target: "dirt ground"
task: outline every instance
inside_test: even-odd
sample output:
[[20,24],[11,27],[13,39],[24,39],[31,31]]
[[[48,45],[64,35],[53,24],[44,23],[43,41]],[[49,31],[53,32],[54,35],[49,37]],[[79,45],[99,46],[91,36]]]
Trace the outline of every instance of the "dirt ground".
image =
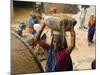
[[[76,26],[75,25],[76,39],[76,45],[71,55],[73,63],[74,69],[75,70],[82,70],[91,69],[91,64],[94,59],[95,59],[96,51],[95,46],[96,48],[96,42],[95,44],[96,40],[94,35],[94,43],[90,46],[88,46],[87,33],[88,35],[88,29],[79,29],[80,21],[80,11],[79,13],[71,17],[74,17],[77,21],[78,22]],[[25,21],[26,22],[27,22],[29,18],[29,14],[31,9],[28,10],[30,11],[23,9],[19,9],[19,12],[16,11],[15,13],[16,17],[15,15],[12,25],[12,27],[16,27],[18,25],[17,21],[18,23],[18,19],[19,21],[20,19]],[[48,28],[46,28],[44,32],[46,32],[46,33],[48,37],[47,42],[50,43],[50,38],[51,40],[50,34],[51,36],[50,31],[50,29]],[[95,9],[94,8],[93,6],[89,8],[88,11],[86,20],[85,24],[87,25],[88,19],[89,16],[91,11]],[[66,33],[66,38],[68,39],[68,43],[71,42],[69,41],[70,39],[69,33]],[[26,34],[27,34],[27,30],[23,32],[25,33]]]

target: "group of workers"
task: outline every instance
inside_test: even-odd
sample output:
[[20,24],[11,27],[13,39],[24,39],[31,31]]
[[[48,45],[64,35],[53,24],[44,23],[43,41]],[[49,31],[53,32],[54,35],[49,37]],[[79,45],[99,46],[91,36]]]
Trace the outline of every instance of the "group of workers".
[[[41,38],[41,35],[43,31],[48,24],[51,20],[47,19],[49,20],[43,20],[45,19],[40,16],[38,16],[37,17],[36,12],[32,11],[30,15],[31,17],[28,22],[29,33],[33,35],[36,34],[37,34],[35,39],[31,41],[33,42],[29,45],[33,47],[37,45],[38,44],[45,50],[47,51],[46,61],[45,70],[47,72],[63,71],[71,71],[73,70],[73,66],[71,57],[70,53],[71,54],[75,46],[75,39],[76,35],[75,34],[74,27],[75,25],[72,26],[68,31],[70,32],[71,36],[71,46],[68,47],[66,39],[66,38],[65,34],[63,37],[62,34],[60,31],[57,31],[53,30],[52,34],[51,38],[52,36],[51,44],[48,44],[46,41],[47,37],[45,33]],[[95,32],[95,20],[93,15],[91,15],[89,20],[89,24],[87,25],[89,25],[88,36],[88,41],[92,43],[94,34]],[[22,36],[23,33],[22,33],[25,28],[26,28],[26,24],[22,21],[19,23],[19,27],[16,29],[16,33],[21,36]],[[56,9],[55,10],[54,8],[53,13],[56,13]],[[64,38],[62,41],[62,37]],[[54,16],[53,14],[52,16]],[[52,26],[52,23],[51,24]]]

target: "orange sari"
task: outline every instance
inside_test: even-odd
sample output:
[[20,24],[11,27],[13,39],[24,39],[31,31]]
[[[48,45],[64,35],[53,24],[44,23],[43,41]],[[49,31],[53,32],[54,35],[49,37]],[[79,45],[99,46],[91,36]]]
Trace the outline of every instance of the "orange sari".
[[89,27],[92,27],[94,24],[94,17],[92,16],[90,16],[89,21]]

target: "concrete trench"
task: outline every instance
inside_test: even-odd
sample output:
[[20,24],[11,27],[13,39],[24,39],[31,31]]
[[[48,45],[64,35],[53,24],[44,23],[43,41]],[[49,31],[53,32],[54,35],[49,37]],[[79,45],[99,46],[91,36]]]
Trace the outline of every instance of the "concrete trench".
[[31,50],[27,45],[21,38],[22,37],[20,37],[13,32],[11,34],[11,74],[22,74],[35,73],[39,73],[43,72],[43,67],[42,67],[40,62],[33,52]]

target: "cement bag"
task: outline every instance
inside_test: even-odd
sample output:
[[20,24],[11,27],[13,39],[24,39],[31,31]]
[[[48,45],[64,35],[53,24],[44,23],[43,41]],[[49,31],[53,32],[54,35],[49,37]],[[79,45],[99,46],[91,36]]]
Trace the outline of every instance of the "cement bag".
[[62,28],[66,31],[67,31],[73,26],[76,24],[76,20],[72,19],[74,18],[66,17],[62,18],[64,17],[58,17],[50,16],[46,16],[44,19],[46,25],[50,28],[54,30],[60,31]]

